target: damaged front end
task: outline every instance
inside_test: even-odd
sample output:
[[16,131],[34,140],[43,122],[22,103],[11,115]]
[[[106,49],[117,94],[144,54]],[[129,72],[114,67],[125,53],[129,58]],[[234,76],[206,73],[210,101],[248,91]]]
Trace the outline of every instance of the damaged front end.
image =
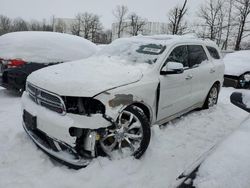
[[27,133],[35,143],[36,145],[53,158],[75,169],[78,169],[87,166],[92,159],[98,156],[106,156],[107,154],[103,150],[99,142],[101,138],[108,134],[108,128],[114,126],[115,126],[115,121],[110,117],[105,114],[106,109],[103,103],[96,99],[89,97],[62,97],[39,88],[33,85],[29,84],[27,86],[27,92],[24,92],[22,97],[23,117],[23,127]]
[[[123,147],[129,156],[133,155],[139,149],[143,136],[142,126],[139,120],[130,112],[125,109],[136,101],[140,101],[133,95],[128,93],[124,94],[117,94],[117,92],[103,92],[95,96],[91,97],[61,96],[38,87],[27,82],[26,90],[22,97],[23,119],[23,124],[24,128],[33,141],[44,151],[53,158],[63,163],[72,168],[77,169],[87,166],[93,158],[100,156],[107,156],[112,158],[114,153]],[[150,112],[145,113],[150,121]],[[139,108],[147,112],[141,105]],[[133,124],[132,128],[127,127]],[[128,153],[126,149],[130,149]]]

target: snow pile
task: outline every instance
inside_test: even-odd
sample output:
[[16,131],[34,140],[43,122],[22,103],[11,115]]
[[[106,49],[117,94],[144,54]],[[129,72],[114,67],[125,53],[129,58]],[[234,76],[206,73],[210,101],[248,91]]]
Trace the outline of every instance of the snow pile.
[[224,58],[225,68],[225,75],[230,75],[239,76],[246,72],[250,71],[250,50],[243,50],[245,51],[240,51],[232,53],[227,54]]
[[16,32],[5,34],[0,37],[0,58],[5,59],[21,59],[28,62],[44,63],[63,62],[81,59],[88,57],[97,52],[97,46],[91,42],[83,38],[67,34],[50,32],[26,31],[28,32]]
[[131,157],[129,158],[111,161],[109,159],[100,157],[94,160],[87,168],[76,171],[65,167],[51,161],[49,157],[36,147],[28,137],[22,128],[21,121],[20,98],[12,96],[4,90],[0,90],[0,152],[0,187],[7,188],[67,188],[87,187],[96,188],[105,187],[114,188],[141,187],[150,188],[155,187],[159,188],[172,187],[173,183],[179,175],[205,152],[224,137],[236,129],[247,114],[240,109],[230,104],[229,97],[231,93],[236,90],[229,88],[222,88],[218,106],[209,110],[192,112],[170,123],[165,127],[154,126],[152,129],[152,139],[148,149],[144,156],[140,160],[136,160]]
[[215,151],[209,156],[201,166],[199,170],[198,175],[195,181],[195,185],[199,188],[219,188],[223,187],[230,188],[248,188],[250,184],[250,146],[250,119],[248,118],[238,130],[233,133],[217,147]]

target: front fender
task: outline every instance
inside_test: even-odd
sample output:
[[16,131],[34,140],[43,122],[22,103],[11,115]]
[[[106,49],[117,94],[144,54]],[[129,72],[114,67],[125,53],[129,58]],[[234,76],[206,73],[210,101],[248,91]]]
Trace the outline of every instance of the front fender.
[[105,114],[110,117],[114,120],[116,120],[121,112],[128,106],[132,105],[133,104],[140,104],[144,106],[148,109],[151,123],[155,118],[156,105],[157,101],[156,95],[157,91],[157,83],[153,83],[140,84],[136,83],[131,85],[118,88],[112,90],[106,91],[94,97],[96,99],[100,101],[105,105],[106,109]]

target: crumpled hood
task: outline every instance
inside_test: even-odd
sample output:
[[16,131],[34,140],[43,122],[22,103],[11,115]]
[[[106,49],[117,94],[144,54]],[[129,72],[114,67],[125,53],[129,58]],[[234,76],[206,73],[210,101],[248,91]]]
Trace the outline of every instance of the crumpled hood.
[[128,62],[117,59],[106,57],[92,57],[87,59],[56,65],[49,67],[41,69],[32,73],[27,79],[27,81],[41,88],[57,94],[63,96],[76,96],[91,97],[97,94],[110,89],[135,82],[139,81],[143,75],[140,69],[140,66],[129,64]]

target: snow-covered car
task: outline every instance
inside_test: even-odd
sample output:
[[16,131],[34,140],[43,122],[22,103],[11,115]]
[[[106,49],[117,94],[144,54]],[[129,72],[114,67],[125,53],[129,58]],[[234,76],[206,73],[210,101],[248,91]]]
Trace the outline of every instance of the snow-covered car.
[[94,158],[98,156],[108,156],[112,158],[129,156],[133,155],[136,158],[140,158],[146,150],[149,144],[151,135],[151,125],[165,123],[196,108],[208,108],[214,106],[217,102],[219,92],[223,81],[224,65],[221,59],[213,59],[214,54],[210,54],[211,48],[220,57],[216,44],[210,41],[204,41],[196,38],[164,35],[162,36],[140,36],[129,38],[118,39],[100,50],[98,54],[87,59],[53,66],[36,71],[28,77],[26,91],[22,94],[23,124],[24,128],[33,141],[48,154],[74,168],[79,168],[87,165]]
[[[208,153],[202,163],[197,166],[191,173],[187,175],[185,181],[178,187],[197,187],[195,188],[204,187],[208,187],[219,188],[223,187],[232,188],[239,187],[244,188],[249,187],[249,176],[250,172],[249,168],[250,148],[249,149],[250,141],[250,115],[248,118],[243,121],[240,127],[231,134],[219,144],[215,147],[210,150],[209,155]],[[232,103],[242,109],[249,113],[250,113],[250,93],[246,91],[240,92],[234,92],[230,98]]]
[[228,87],[243,88],[250,88],[250,50],[242,50],[244,51],[239,51],[232,53],[227,54],[224,58],[225,67],[224,84],[224,85]]
[[67,34],[58,33],[52,32],[43,32],[27,31],[25,32],[16,32],[5,34],[0,37],[0,85],[6,88],[11,89],[22,92],[25,88],[25,83],[28,75],[34,71],[48,66],[70,61],[82,59],[86,58],[94,54],[97,50],[97,46],[91,42],[83,38]]

